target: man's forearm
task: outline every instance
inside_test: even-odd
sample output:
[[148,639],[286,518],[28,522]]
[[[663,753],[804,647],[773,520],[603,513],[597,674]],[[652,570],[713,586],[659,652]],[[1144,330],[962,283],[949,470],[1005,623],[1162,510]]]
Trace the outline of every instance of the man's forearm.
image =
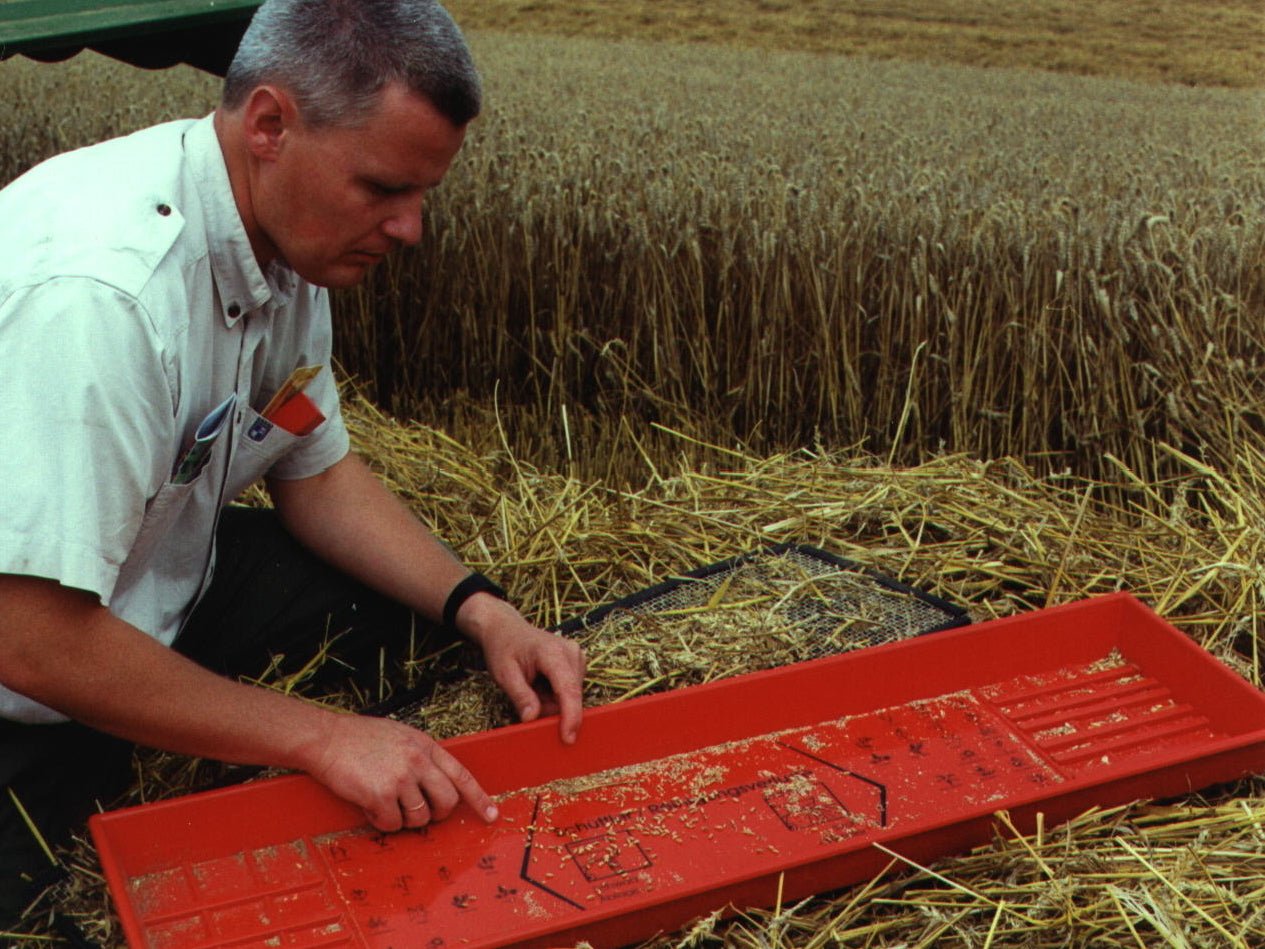
[[469,572],[353,452],[319,476],[295,481],[272,479],[267,484],[283,524],[299,541],[339,569],[429,618],[440,619],[447,595]]
[[216,676],[117,618],[88,595],[40,578],[0,576],[0,627],[6,632],[0,643],[0,679],[6,686],[89,726],[146,745],[239,763],[265,764],[308,769],[317,757],[333,712]]
[[40,578],[0,575],[0,683],[94,728],[153,747],[232,762],[304,769],[336,794],[363,809],[368,819],[381,830],[393,830],[443,817],[464,799],[485,819],[495,818],[495,806],[471,774],[425,733],[388,719],[344,714],[215,675],[113,616],[92,596]]

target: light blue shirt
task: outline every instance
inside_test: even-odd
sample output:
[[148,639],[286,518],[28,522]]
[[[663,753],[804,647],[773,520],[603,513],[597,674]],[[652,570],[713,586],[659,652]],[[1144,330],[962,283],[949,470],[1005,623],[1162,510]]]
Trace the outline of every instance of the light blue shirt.
[[[276,262],[260,270],[240,220],[211,118],[168,123],[48,160],[0,191],[0,573],[39,576],[94,593],[112,613],[169,646],[209,581],[214,559],[214,535],[220,509],[265,473],[288,480],[316,475],[340,460],[350,447],[330,370],[331,329],[327,294]],[[327,420],[302,438],[260,420],[258,412],[297,366],[326,366],[306,390]],[[65,717],[0,686],[0,716],[31,722],[63,721]],[[176,472],[201,425],[207,438],[205,459],[195,471]]]

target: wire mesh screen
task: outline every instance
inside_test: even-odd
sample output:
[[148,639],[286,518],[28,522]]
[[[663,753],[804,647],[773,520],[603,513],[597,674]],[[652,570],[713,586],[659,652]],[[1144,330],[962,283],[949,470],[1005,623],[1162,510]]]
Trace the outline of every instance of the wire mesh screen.
[[[589,705],[691,685],[894,641],[969,623],[965,609],[818,549],[801,545],[780,545],[694,570],[606,605],[557,627],[557,632],[581,641],[589,659],[584,701]],[[368,711],[431,727],[420,719],[439,685],[433,680],[408,691]],[[466,689],[453,679],[443,701],[459,709],[468,706],[476,712],[506,704],[488,680]]]
[[781,545],[701,568],[607,605],[559,627],[561,634],[588,638],[640,634],[647,628],[677,627],[678,636],[706,634],[713,649],[718,638],[733,639],[745,649],[769,648],[787,652],[782,661],[811,659],[966,624],[970,621],[963,608],[815,548],[803,545]]

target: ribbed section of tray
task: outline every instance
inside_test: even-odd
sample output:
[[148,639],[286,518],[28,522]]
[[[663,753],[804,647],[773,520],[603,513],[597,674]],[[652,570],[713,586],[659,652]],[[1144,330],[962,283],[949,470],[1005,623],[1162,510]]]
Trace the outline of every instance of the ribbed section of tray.
[[1072,776],[1137,757],[1225,737],[1211,725],[1208,718],[1190,705],[1178,700],[1167,686],[1142,672],[1136,664],[1109,659],[1101,669],[1055,672],[1013,688],[997,686],[981,690],[981,694],[1003,718],[1045,758]]

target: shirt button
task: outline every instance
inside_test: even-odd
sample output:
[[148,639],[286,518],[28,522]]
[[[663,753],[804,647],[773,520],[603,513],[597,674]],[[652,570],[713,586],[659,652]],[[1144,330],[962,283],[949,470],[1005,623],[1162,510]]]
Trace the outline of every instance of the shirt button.
[[241,315],[241,309],[240,305],[234,302],[229,305],[227,312],[229,317],[234,319]]
[[169,216],[172,212],[172,207],[164,203],[156,206],[157,213],[163,216]]

